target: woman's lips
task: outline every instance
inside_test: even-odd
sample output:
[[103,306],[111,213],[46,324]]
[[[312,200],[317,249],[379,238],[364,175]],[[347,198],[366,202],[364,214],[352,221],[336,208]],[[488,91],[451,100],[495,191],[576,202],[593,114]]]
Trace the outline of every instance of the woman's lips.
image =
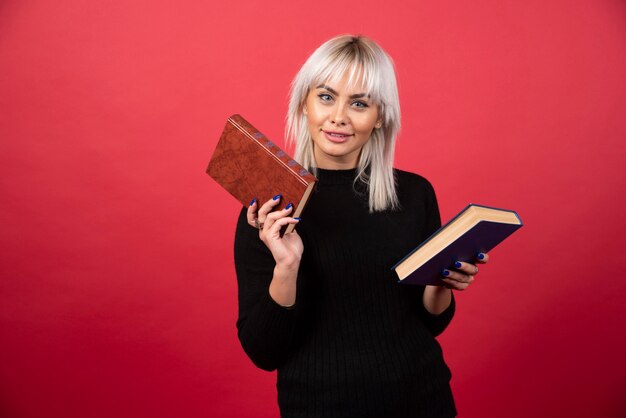
[[342,143],[347,141],[352,135],[352,134],[341,133],[337,132],[327,131],[323,131],[326,138],[330,141],[334,143]]

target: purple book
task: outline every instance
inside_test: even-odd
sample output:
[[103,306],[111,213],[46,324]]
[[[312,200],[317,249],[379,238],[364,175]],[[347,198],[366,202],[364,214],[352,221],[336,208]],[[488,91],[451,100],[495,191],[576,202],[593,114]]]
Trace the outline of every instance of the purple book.
[[441,270],[452,268],[456,260],[460,261],[474,263],[478,254],[488,252],[523,225],[522,221],[515,211],[508,210],[473,204],[470,204],[463,210],[391,268],[398,274],[399,283],[426,285],[443,285]]

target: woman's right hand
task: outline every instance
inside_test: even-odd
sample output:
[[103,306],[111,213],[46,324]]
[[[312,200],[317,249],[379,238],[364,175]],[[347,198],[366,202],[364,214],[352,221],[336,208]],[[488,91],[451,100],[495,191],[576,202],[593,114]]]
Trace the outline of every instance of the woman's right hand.
[[258,207],[259,203],[255,199],[252,204],[248,207],[247,214],[248,223],[252,226],[259,229],[259,236],[271,252],[276,262],[277,267],[292,270],[298,268],[304,247],[302,240],[296,231],[280,236],[281,228],[289,224],[297,224],[300,219],[289,217],[294,209],[292,204],[287,205],[285,209],[277,211],[272,211],[274,207],[278,205],[282,197],[278,195],[263,204],[259,209]]
[[258,208],[258,202],[253,201],[247,212],[247,220],[250,225],[259,229],[259,237],[270,250],[276,263],[272,280],[269,287],[269,294],[276,303],[284,307],[291,307],[295,305],[296,295],[296,284],[299,266],[304,247],[301,239],[297,232],[285,233],[281,238],[280,229],[289,224],[297,224],[300,219],[289,217],[293,210],[293,205],[289,204],[285,209],[277,211],[271,211],[280,202],[281,196],[277,195]]

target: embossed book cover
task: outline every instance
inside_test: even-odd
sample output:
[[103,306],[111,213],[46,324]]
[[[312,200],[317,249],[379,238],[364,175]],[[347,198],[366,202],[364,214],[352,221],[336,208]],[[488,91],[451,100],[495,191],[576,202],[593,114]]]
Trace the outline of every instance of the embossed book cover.
[[[257,198],[261,205],[279,193],[283,196],[280,203],[275,209],[283,209],[289,202],[294,204],[293,217],[298,217],[304,208],[317,179],[241,116],[236,114],[228,118],[227,122],[206,170],[209,175],[227,191],[245,206],[249,205],[253,198]],[[289,225],[286,232],[292,232],[295,225]]]

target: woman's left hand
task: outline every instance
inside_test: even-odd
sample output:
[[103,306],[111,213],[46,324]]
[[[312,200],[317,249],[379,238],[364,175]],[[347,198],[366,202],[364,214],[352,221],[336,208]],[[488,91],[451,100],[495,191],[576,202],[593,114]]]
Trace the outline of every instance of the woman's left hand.
[[474,280],[479,271],[477,264],[484,264],[488,262],[489,256],[485,253],[479,253],[474,264],[463,262],[456,262],[453,268],[447,269],[442,272],[442,279],[445,283],[446,287],[457,290],[465,290]]

